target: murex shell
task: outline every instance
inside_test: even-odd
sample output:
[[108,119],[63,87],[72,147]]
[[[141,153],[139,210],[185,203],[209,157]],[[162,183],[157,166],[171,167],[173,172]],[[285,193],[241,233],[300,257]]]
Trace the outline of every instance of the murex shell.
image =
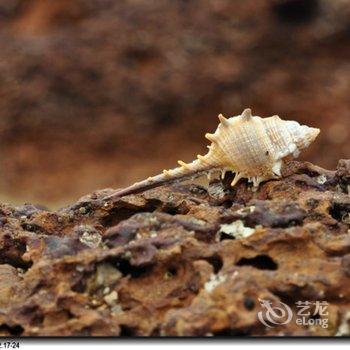
[[307,148],[315,139],[319,133],[319,129],[301,125],[295,121],[284,121],[276,115],[266,118],[251,115],[251,109],[245,109],[242,114],[228,119],[219,114],[220,123],[214,134],[205,134],[206,138],[211,141],[208,152],[205,156],[198,155],[196,160],[188,164],[178,160],[180,167],[169,170],[165,170],[160,174],[113,193],[109,198],[137,192],[163,184],[170,181],[220,170],[224,175],[227,170],[235,173],[235,177],[231,184],[233,186],[242,178],[246,178],[257,187],[263,181],[280,177],[283,158],[292,155],[297,158],[301,150]]
[[222,169],[231,171],[237,173],[231,185],[234,186],[240,178],[248,178],[257,186],[263,181],[281,176],[282,159],[288,155],[299,156],[301,150],[308,147],[312,143],[319,133],[319,129],[309,127],[305,125],[301,125],[295,121],[285,121],[281,119],[276,115],[266,118],[261,118],[257,116],[251,116],[251,109],[245,109],[241,115],[227,119],[219,115],[220,123],[214,134],[206,134],[206,138],[212,142],[208,154],[204,157],[203,161],[208,162],[214,165],[219,165]]

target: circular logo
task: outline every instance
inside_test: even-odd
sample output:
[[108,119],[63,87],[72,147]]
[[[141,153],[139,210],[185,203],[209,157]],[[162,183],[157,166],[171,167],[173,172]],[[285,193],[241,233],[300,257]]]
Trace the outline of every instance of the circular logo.
[[259,301],[263,310],[258,312],[258,318],[261,323],[267,327],[271,328],[280,325],[286,324],[290,322],[293,316],[291,308],[286,304],[282,302],[278,302],[277,305],[272,305],[272,302],[269,300],[259,299]]

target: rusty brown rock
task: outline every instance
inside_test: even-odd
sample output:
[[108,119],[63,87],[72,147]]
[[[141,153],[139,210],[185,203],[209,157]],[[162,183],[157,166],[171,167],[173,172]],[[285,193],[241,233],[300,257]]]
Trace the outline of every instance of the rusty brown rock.
[[204,148],[203,135],[216,127],[219,112],[229,116],[239,113],[246,107],[252,107],[255,115],[266,116],[278,113],[281,117],[319,127],[322,131],[316,145],[311,146],[302,156],[326,167],[335,167],[337,159],[348,156],[349,143],[350,47],[349,42],[350,0],[258,0],[182,1],[164,0],[160,1],[64,0],[57,1],[47,0],[0,0],[0,166],[2,170],[1,193],[3,200],[10,198],[21,204],[24,200],[58,206],[94,189],[112,185],[121,187],[173,166],[178,158],[187,161]]
[[[207,187],[194,184],[174,184],[107,202],[102,200],[112,189],[95,192],[82,198],[75,204],[54,212],[28,205],[17,207],[1,204],[0,252],[0,335],[32,336],[49,335],[66,336],[90,335],[127,336],[226,336],[249,335],[270,336],[274,335],[309,336],[350,335],[349,315],[350,311],[350,199],[348,191],[349,161],[341,160],[337,171],[328,171],[309,163],[289,162],[283,169],[284,178],[263,183],[256,192],[242,179],[234,189],[228,186],[233,174],[228,174],[224,180],[214,179]],[[312,302],[323,301],[328,303],[328,327],[295,324],[296,302],[304,300]],[[291,322],[266,328],[259,320],[258,312],[262,310],[259,300],[269,300],[275,305],[284,302],[292,309],[294,317]],[[316,315],[314,319],[323,319],[325,315]]]

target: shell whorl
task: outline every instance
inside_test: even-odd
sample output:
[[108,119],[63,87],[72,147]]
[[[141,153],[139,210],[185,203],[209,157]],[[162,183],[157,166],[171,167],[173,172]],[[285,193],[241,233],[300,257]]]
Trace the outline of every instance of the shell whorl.
[[276,115],[268,118],[262,118],[257,116],[253,116],[250,109],[245,109],[240,115],[227,119],[219,115],[220,124],[214,134],[206,134],[206,138],[212,142],[209,148],[209,151],[204,158],[206,162],[222,169],[229,170],[236,173],[236,177],[232,183],[232,186],[236,184],[241,177],[247,178],[257,186],[263,181],[281,176],[281,172],[282,159],[289,155],[298,156],[301,150],[309,146],[312,141],[318,136],[319,129],[309,127],[305,125],[301,125],[295,121],[285,121],[281,119]]
[[301,125],[295,121],[284,121],[276,115],[266,118],[253,116],[250,109],[245,109],[242,114],[226,119],[221,113],[218,117],[221,122],[213,134],[206,133],[205,137],[211,142],[208,153],[204,156],[198,155],[196,160],[187,164],[179,160],[179,167],[169,170],[164,170],[163,173],[149,178],[124,189],[118,191],[105,198],[118,197],[158,186],[170,181],[198,175],[215,170],[221,170],[223,174],[227,171],[235,172],[235,177],[231,184],[233,186],[242,178],[246,178],[257,187],[263,181],[280,177],[283,158],[292,155],[297,158],[301,150],[308,147],[315,139],[319,133],[319,129]]

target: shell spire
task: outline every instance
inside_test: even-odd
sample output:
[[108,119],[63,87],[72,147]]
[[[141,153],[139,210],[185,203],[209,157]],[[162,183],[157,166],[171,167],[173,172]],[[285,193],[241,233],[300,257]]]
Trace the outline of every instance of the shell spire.
[[223,176],[227,170],[236,174],[230,186],[234,186],[243,178],[247,179],[257,188],[261,182],[281,177],[281,170],[284,158],[290,155],[299,156],[301,150],[308,147],[320,133],[319,129],[301,125],[295,121],[284,121],[276,115],[266,118],[253,116],[250,108],[246,108],[240,115],[226,119],[222,114],[218,116],[220,123],[214,134],[207,133],[205,137],[211,142],[208,153],[204,156],[198,155],[196,160],[190,163],[178,162],[180,166],[170,170],[164,170],[161,174],[154,176],[113,193],[104,199],[109,199],[143,191],[170,182],[200,175],[204,173],[210,174],[213,170],[221,170]]

